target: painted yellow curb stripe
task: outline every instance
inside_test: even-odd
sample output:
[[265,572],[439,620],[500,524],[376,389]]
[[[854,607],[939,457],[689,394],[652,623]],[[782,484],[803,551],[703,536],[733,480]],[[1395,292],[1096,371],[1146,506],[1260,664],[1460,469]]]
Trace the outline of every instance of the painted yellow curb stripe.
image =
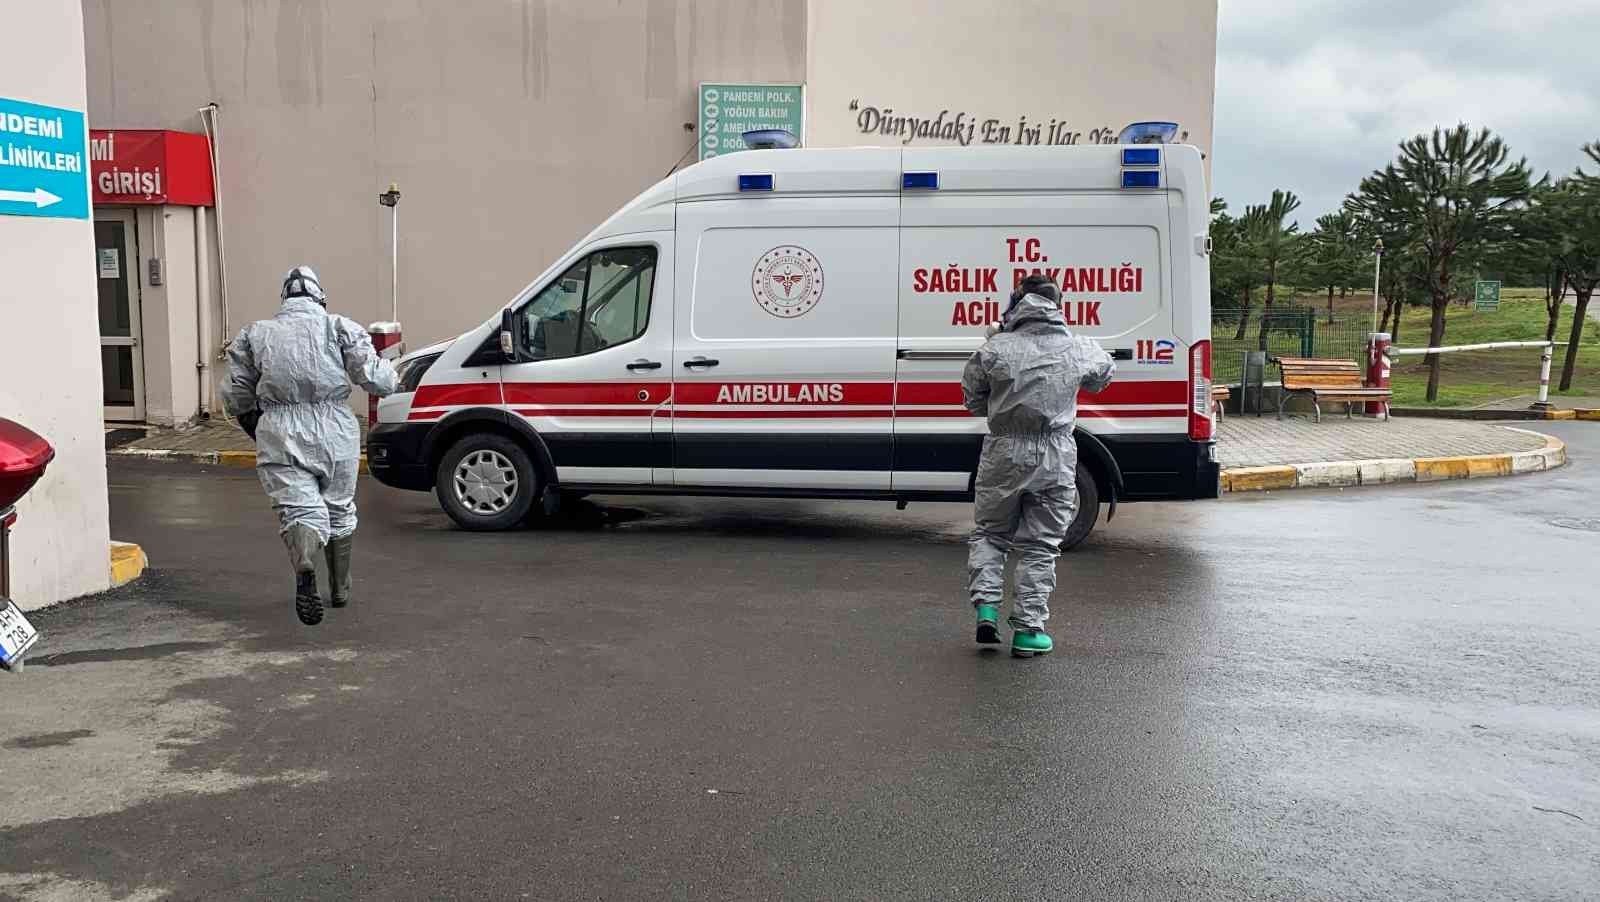
[[1510,475],[1512,471],[1512,457],[1508,454],[1415,459],[1416,480],[1421,482]]
[[1594,421],[1600,421],[1600,408],[1595,409],[1576,409],[1572,411],[1575,420]]
[[1229,492],[1262,491],[1294,488],[1297,483],[1297,470],[1292,466],[1267,466],[1230,469],[1222,471],[1223,490]]
[[138,544],[113,541],[110,545],[109,555],[111,582],[113,588],[124,585],[138,578],[148,566],[147,557]]

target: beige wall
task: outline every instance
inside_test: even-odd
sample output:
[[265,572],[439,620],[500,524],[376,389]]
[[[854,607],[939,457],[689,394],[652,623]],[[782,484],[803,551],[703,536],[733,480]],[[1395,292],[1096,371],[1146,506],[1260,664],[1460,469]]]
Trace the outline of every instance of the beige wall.
[[90,125],[102,128],[169,128],[201,132],[196,109],[214,99],[220,106],[219,152],[232,330],[275,311],[280,274],[298,262],[317,267],[335,310],[365,322],[389,317],[389,224],[375,197],[392,179],[402,186],[400,312],[410,347],[453,335],[478,323],[610,212],[663,175],[692,144],[698,81],[804,79],[805,0],[663,0],[618,3],[583,0],[475,0],[459,3],[386,0],[218,0],[180,4],[157,0],[82,0],[87,41]]
[[[906,144],[906,136],[862,132],[863,116],[871,124],[870,108],[891,117],[935,118],[976,120],[971,142],[982,145],[985,120],[994,120],[992,138],[1005,126],[1016,143],[1022,117],[1029,128],[1043,124],[1037,143],[1048,143],[1052,120],[1084,144],[1104,135],[1108,144],[1129,121],[1174,120],[1189,134],[1187,140],[1209,154],[1213,119],[1217,0],[1144,0],[1135,4],[1090,0],[808,0],[808,84],[807,141],[814,146]],[[911,139],[910,146],[955,142],[921,137]]]
[[[140,285],[142,347],[144,362],[146,419],[152,423],[167,426],[188,423],[198,411],[199,387],[195,363],[197,359],[196,265],[195,216],[193,207],[160,205],[135,207],[138,238],[138,259],[131,262]],[[149,260],[159,259],[161,267],[161,285],[150,284]]]
[[[29,609],[106,588],[109,584],[107,488],[103,433],[93,230],[89,220],[0,215],[0,268],[8,284],[0,296],[0,415],[17,421],[46,437],[58,451],[44,478],[18,505],[19,520],[11,535],[12,594],[22,608]],[[81,11],[77,0],[42,0],[27,6],[28,40],[9,41],[0,58],[0,93],[15,99],[69,109],[84,109],[85,97]]]

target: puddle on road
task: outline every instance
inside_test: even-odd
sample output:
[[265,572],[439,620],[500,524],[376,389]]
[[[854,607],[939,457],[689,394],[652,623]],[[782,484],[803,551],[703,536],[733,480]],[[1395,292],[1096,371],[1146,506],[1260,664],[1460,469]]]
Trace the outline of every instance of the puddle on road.
[[[299,651],[247,651],[248,634],[226,624],[187,625],[181,641],[68,651],[42,657],[6,687],[7,717],[0,724],[0,805],[0,831],[53,820],[104,815],[179,793],[216,794],[264,784],[297,785],[327,780],[327,772],[313,769],[286,769],[265,773],[241,773],[225,768],[184,767],[178,763],[249,715],[184,691],[196,682],[231,678],[266,679],[286,670],[345,664],[372,657],[346,648]],[[320,696],[304,692],[278,701],[282,708],[306,708],[319,704]],[[76,883],[59,897],[43,893],[39,898],[94,897],[93,891],[74,895]]]

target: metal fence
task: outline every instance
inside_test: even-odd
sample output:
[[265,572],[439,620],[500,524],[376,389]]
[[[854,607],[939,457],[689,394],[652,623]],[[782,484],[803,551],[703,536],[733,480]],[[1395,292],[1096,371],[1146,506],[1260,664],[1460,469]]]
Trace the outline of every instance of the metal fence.
[[[1213,378],[1216,384],[1236,384],[1241,380],[1244,352],[1262,349],[1264,325],[1265,348],[1269,358],[1284,357],[1365,360],[1367,343],[1371,328],[1370,317],[1335,312],[1330,322],[1327,312],[1304,306],[1274,306],[1269,315],[1261,305],[1244,310],[1237,308],[1212,308]],[[1238,337],[1241,317],[1246,317],[1243,337]]]

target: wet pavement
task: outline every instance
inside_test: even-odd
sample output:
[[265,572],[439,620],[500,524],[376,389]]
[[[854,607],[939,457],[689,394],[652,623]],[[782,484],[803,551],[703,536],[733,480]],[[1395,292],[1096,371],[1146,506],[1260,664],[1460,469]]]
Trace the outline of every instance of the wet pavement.
[[364,479],[356,606],[309,630],[293,620],[284,554],[250,472],[113,461],[113,534],[144,544],[154,571],[126,589],[32,616],[46,637],[26,673],[0,679],[0,898],[541,898],[1584,899],[1600,887],[1600,521],[1600,426],[1539,423],[1568,442],[1574,463],[1556,472],[1499,480],[1232,497],[1221,502],[1129,506],[1062,562],[1051,657],[1024,662],[974,648],[961,591],[967,506],[606,498],[551,527],[490,536],[455,531],[430,496],[393,492]]

